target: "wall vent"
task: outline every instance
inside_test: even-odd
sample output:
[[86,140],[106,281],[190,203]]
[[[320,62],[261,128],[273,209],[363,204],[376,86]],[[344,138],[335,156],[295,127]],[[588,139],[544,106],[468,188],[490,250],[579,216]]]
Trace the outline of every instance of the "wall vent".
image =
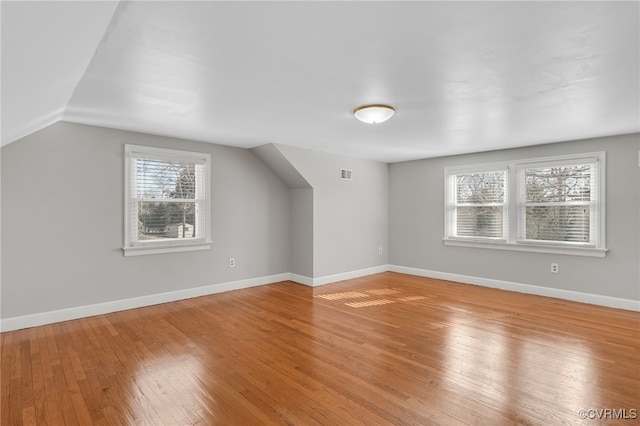
[[342,180],[352,180],[352,170],[350,169],[344,169],[344,168],[340,170],[340,175]]

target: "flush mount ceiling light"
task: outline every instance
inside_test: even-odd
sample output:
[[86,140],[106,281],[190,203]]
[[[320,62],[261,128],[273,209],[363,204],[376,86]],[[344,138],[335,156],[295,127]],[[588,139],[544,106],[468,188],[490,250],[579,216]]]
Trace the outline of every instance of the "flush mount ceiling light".
[[382,123],[390,118],[394,115],[395,111],[393,107],[386,105],[378,104],[373,105],[367,105],[356,108],[353,112],[354,116],[359,120],[365,123],[372,124]]

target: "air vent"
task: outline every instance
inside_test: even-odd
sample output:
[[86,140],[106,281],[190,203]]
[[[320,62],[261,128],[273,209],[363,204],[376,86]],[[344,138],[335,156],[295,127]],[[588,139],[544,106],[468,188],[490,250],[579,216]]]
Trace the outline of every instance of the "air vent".
[[341,169],[341,179],[344,180],[352,180],[352,170],[350,169]]

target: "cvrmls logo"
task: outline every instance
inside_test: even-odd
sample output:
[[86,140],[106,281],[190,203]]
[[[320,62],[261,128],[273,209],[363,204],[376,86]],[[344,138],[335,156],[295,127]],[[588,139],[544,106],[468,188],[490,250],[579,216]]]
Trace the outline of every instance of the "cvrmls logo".
[[618,409],[604,408],[602,409],[584,409],[579,411],[578,414],[581,419],[615,419],[620,420],[637,419],[637,409]]

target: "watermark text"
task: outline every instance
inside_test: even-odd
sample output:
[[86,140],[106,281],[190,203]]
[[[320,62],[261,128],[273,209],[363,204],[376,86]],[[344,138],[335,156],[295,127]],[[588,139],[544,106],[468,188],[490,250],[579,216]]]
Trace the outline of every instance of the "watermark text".
[[600,419],[598,420],[609,419],[621,420],[628,419],[638,419],[637,411],[638,410],[634,408],[630,409],[597,408],[599,409],[583,409],[578,411],[578,416],[582,419]]

